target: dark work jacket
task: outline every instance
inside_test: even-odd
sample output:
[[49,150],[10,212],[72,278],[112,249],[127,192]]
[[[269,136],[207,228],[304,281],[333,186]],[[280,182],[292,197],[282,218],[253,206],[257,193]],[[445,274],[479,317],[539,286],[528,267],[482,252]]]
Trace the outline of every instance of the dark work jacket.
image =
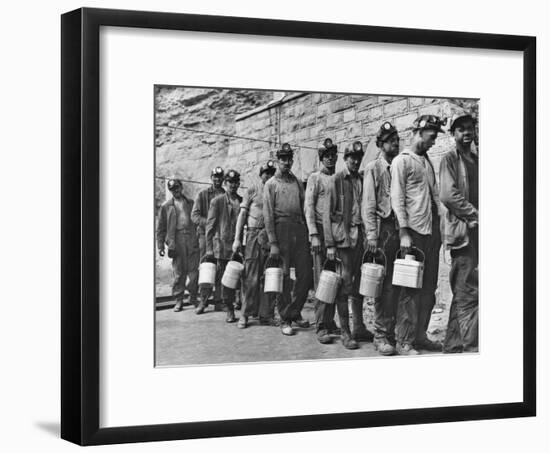
[[209,207],[212,200],[219,195],[225,193],[224,189],[217,190],[212,186],[208,188],[201,190],[196,196],[191,214],[191,219],[197,227],[197,233],[204,234],[206,225]]
[[463,158],[458,151],[455,149],[446,153],[441,160],[440,167],[440,200],[444,207],[444,212],[442,224],[442,235],[447,248],[452,249],[456,249],[468,246],[469,240],[467,222],[478,220],[478,211],[469,201],[469,187],[467,169],[465,164]]
[[[173,197],[163,203],[159,211],[157,227],[157,245],[159,250],[163,250],[166,243],[169,250],[176,250],[176,235],[177,213]],[[182,194],[184,208],[187,212],[188,216],[190,219],[193,202]],[[192,234],[192,240],[196,239],[195,228],[190,227],[188,233]]]
[[[345,168],[332,176],[332,182],[330,185],[330,192],[326,199],[326,207],[323,213],[323,227],[325,239],[325,245],[328,247],[346,248],[354,245],[350,237],[352,219],[353,199],[354,196],[352,183],[348,177],[349,173]],[[342,227],[338,230],[343,234],[340,238],[333,236],[338,224]],[[362,178],[359,176],[358,180],[362,186]],[[361,224],[356,228],[362,228]],[[360,207],[361,198],[358,202]]]
[[[237,220],[240,208],[238,206],[232,216],[230,195],[227,192],[216,197],[211,201],[206,224],[206,254],[213,253],[217,259],[230,259],[232,252],[232,245],[234,240]],[[239,205],[242,201],[242,197],[236,195]]]

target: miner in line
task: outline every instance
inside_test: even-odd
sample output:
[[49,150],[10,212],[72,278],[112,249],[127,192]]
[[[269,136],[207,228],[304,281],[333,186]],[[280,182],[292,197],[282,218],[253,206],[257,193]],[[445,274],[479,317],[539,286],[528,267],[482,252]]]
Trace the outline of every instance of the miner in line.
[[172,259],[172,267],[174,278],[172,288],[172,294],[176,300],[174,311],[178,312],[183,309],[183,301],[187,278],[189,278],[188,288],[190,295],[190,303],[197,305],[199,253],[199,247],[195,227],[191,220],[192,201],[183,194],[181,181],[174,179],[170,179],[167,184],[168,189],[173,197],[163,203],[158,216],[157,233],[157,245],[160,257],[165,256],[165,245],[168,250],[168,257]]
[[[281,320],[281,330],[283,335],[294,335],[293,324],[299,327],[308,327],[309,323],[302,318],[301,312],[307,298],[312,278],[312,263],[309,251],[308,234],[304,214],[304,189],[302,184],[291,171],[293,163],[293,151],[288,143],[284,143],[276,153],[278,167],[273,177],[265,183],[263,198],[263,210],[265,226],[270,246],[270,259],[282,261],[283,271],[283,292],[278,301],[278,309]],[[296,279],[291,297],[291,287],[290,270],[291,266],[295,268]]]
[[461,111],[453,116],[449,130],[454,139],[456,148],[448,152],[443,156],[440,166],[440,199],[446,210],[443,220],[444,241],[451,254],[451,267],[449,279],[453,295],[444,345],[444,352],[477,352],[478,348],[478,197],[478,157],[473,145],[475,134],[475,119],[469,112]]
[[[328,137],[318,149],[318,157],[321,164],[321,169],[310,174],[307,181],[304,211],[309,234],[313,264],[313,271],[314,289],[317,289],[319,278],[326,256],[326,250],[324,242],[323,221],[323,213],[326,203],[326,199],[330,192],[331,176],[334,175],[338,155],[336,145]],[[315,322],[318,341],[323,344],[332,343],[331,333],[340,333],[334,320],[335,310],[334,304],[326,304],[316,300],[315,307]]]
[[[217,196],[226,192],[222,187],[224,179],[224,170],[220,167],[215,167],[211,173],[211,177],[212,185],[209,187],[200,191],[196,196],[191,214],[192,221],[196,226],[198,235],[200,255],[200,261],[204,258],[206,251],[206,245],[205,232],[209,208],[212,200]],[[208,300],[212,292],[212,288],[204,287],[200,287],[201,299],[205,300],[204,304],[197,308],[197,314],[202,314],[208,304]],[[221,310],[221,275],[216,281],[214,289],[214,305],[216,310]]]
[[269,159],[265,164],[261,165],[259,170],[260,182],[252,185],[247,188],[240,207],[240,211],[235,232],[235,236],[232,248],[235,253],[239,252],[242,247],[242,238],[244,226],[246,225],[246,242],[244,252],[244,263],[243,286],[244,294],[240,317],[237,326],[241,328],[247,328],[249,318],[259,316],[259,323],[263,325],[271,325],[275,323],[274,314],[274,299],[272,295],[263,293],[262,275],[269,252],[269,245],[263,217],[263,192],[265,183],[275,174],[275,163]]
[[422,115],[415,120],[413,126],[413,137],[411,146],[396,156],[391,164],[391,204],[399,224],[400,248],[403,256],[414,251],[424,258],[424,271],[421,289],[401,287],[398,301],[396,325],[397,353],[404,355],[417,355],[420,348],[432,351],[441,351],[441,345],[428,339],[426,334],[432,311],[435,304],[435,292],[438,280],[439,256],[441,244],[439,214],[439,198],[434,167],[427,154],[428,150],[434,145],[439,132],[444,132],[442,128],[443,122],[436,115]]
[[[229,170],[225,175],[224,179],[227,185],[227,192],[219,195],[212,200],[208,213],[206,228],[206,249],[205,258],[209,259],[216,258],[217,266],[216,275],[221,277],[225,270],[226,266],[232,255],[232,246],[235,235],[236,225],[242,199],[237,192],[240,185],[240,176],[238,172],[234,170]],[[221,292],[222,301],[227,310],[226,322],[231,323],[236,321],[234,310],[235,294],[235,290],[222,285]],[[202,297],[198,308],[204,310],[206,300]]]
[[391,174],[390,170],[393,159],[399,152],[399,135],[397,130],[390,122],[383,122],[376,136],[376,144],[380,151],[378,157],[366,165],[364,175],[362,214],[366,235],[366,253],[375,258],[382,251],[386,267],[385,277],[383,282],[381,295],[374,302],[374,327],[375,331],[374,346],[381,355],[393,355],[395,351],[395,317],[399,292],[399,288],[392,285],[393,263],[400,246],[398,225],[390,202]]
[[[323,216],[323,227],[327,252],[327,259],[333,261],[337,259],[341,260],[342,274],[342,283],[339,288],[336,298],[336,305],[340,322],[342,344],[348,349],[355,349],[359,348],[358,341],[372,341],[373,337],[372,333],[367,330],[363,318],[363,297],[359,293],[361,266],[364,242],[363,223],[361,217],[362,181],[359,172],[360,165],[364,154],[361,142],[357,141],[344,151],[344,157],[345,167],[333,176],[330,193]],[[351,302],[353,321],[352,330],[349,325],[349,318],[348,297]],[[331,321],[325,317],[325,322]]]

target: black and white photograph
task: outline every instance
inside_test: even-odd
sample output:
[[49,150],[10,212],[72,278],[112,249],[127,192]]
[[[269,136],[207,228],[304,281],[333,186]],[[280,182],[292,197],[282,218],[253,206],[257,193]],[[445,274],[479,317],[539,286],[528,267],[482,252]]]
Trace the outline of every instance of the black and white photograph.
[[155,367],[170,367],[240,363],[413,356],[480,353],[478,316],[479,138],[480,99],[323,92],[274,91],[239,88],[154,85]]

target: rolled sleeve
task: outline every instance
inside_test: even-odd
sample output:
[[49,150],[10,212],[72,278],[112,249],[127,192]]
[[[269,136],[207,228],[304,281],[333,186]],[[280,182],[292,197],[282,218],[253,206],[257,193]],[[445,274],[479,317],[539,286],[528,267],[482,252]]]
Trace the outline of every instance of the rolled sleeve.
[[277,239],[275,231],[274,206],[274,190],[272,185],[269,180],[264,186],[263,199],[263,214],[264,218],[265,228],[268,238],[270,244],[277,244]]
[[374,166],[367,169],[364,176],[364,184],[362,206],[362,210],[361,214],[364,221],[366,235],[368,240],[377,240],[378,238],[377,200],[376,196],[377,192],[377,180]]
[[440,168],[440,189],[439,198],[442,204],[453,214],[457,217],[470,221],[477,220],[478,214],[476,209],[466,198],[461,192],[458,186],[458,170],[452,161],[450,155],[446,155],[441,161]]
[[392,185],[391,183],[390,195],[391,205],[399,224],[399,228],[410,228],[409,221],[406,209],[406,185],[407,173],[406,162],[402,156],[398,156],[392,161],[391,171]]
[[318,186],[318,177],[315,175],[311,175],[309,180],[307,186],[305,194],[304,211],[306,222],[310,236],[319,234],[316,224],[316,214],[315,209],[317,202],[319,189]]
[[212,201],[209,208],[208,215],[206,223],[206,254],[213,254],[213,239],[216,232],[217,225],[218,219],[217,207],[216,202]]

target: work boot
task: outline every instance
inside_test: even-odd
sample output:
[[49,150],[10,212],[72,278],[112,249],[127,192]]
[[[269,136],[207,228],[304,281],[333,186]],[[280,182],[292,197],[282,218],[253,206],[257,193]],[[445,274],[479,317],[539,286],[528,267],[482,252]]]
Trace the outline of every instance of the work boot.
[[182,299],[178,299],[176,302],[176,303],[173,310],[175,312],[179,312],[183,310],[183,301]]
[[341,337],[343,346],[347,349],[351,350],[358,349],[359,347],[358,343],[352,338],[349,331],[343,330],[342,331]]
[[305,320],[300,316],[298,319],[294,320],[293,319],[293,323],[298,327],[301,328],[309,328],[310,326],[310,325],[309,321]]
[[322,344],[328,344],[332,343],[332,339],[329,334],[328,330],[324,329],[322,329],[317,332],[317,337],[318,341]]
[[352,338],[356,341],[362,341],[369,342],[373,341],[374,337],[373,333],[372,333],[368,330],[364,324],[359,324],[361,325],[354,325],[354,327],[352,333]]
[[416,349],[421,349],[434,352],[441,352],[443,348],[442,349],[442,344],[438,342],[434,342],[430,340],[427,337],[423,339],[415,341],[414,345]]
[[247,326],[248,317],[246,316],[241,316],[239,319],[237,326],[240,329],[245,329]]
[[260,318],[259,320],[259,324],[262,326],[268,326],[279,327],[281,323],[280,322],[278,319],[274,318]]
[[353,323],[352,338],[356,341],[364,341],[371,342],[375,336],[371,332],[367,330],[363,320],[363,299],[352,299],[351,303]]
[[282,322],[281,327],[281,331],[283,335],[289,336],[294,335],[294,331],[290,323],[288,322]]
[[189,302],[191,304],[196,308],[199,304],[199,302],[196,296],[191,296]]
[[341,329],[339,328],[334,320],[332,320],[329,324],[328,329],[329,333],[335,335],[341,335]]
[[195,313],[198,315],[203,314],[205,310],[207,305],[202,298],[195,310]]
[[379,353],[381,355],[385,356],[389,356],[393,355],[397,352],[396,351],[394,347],[385,337],[380,337],[382,338],[375,338],[374,340],[374,344],[375,348]]
[[401,355],[417,355],[420,353],[409,343],[402,343],[398,342],[396,348],[398,354]]
[[227,310],[226,321],[227,323],[231,323],[236,322],[237,319],[236,319],[234,311],[234,307],[232,302],[226,302]]

